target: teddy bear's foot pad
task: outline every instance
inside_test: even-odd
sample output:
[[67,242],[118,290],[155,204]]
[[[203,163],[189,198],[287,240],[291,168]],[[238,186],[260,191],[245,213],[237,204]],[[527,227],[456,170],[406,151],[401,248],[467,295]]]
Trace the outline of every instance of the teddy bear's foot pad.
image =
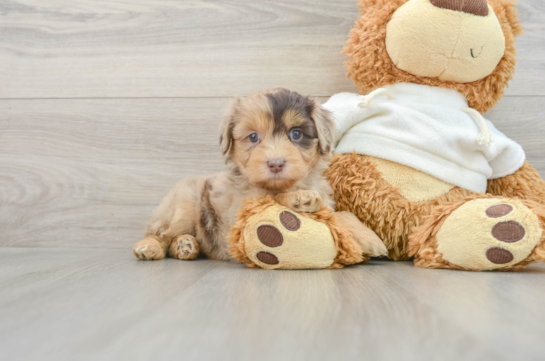
[[274,254],[268,252],[260,251],[262,252],[258,252],[256,256],[260,262],[261,262],[268,265],[275,265],[279,264],[279,260],[278,259]]
[[[271,248],[274,248],[282,246],[284,242],[284,238],[281,231],[273,224],[262,224],[257,229],[257,239],[264,245]],[[291,212],[287,211],[283,211],[279,214],[278,219],[283,228],[289,231],[294,232],[301,228],[301,222],[297,216]],[[279,264],[280,262],[277,256],[270,252],[261,251],[256,254],[257,259],[264,264],[274,266]]]
[[528,208],[518,200],[491,198],[470,200],[449,215],[436,236],[438,246],[437,250],[445,260],[460,267],[476,270],[489,270],[498,269],[514,265],[525,260],[539,243],[542,233],[538,217]]
[[261,214],[251,217],[245,230],[246,252],[251,261],[263,268],[270,269],[282,268],[286,269],[323,268],[329,267],[333,263],[337,253],[332,236],[327,226],[309,218],[303,217],[281,206],[272,206]]

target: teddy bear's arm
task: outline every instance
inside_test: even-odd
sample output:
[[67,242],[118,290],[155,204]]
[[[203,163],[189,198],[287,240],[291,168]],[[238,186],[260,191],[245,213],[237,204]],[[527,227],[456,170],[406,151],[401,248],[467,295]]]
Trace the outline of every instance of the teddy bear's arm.
[[545,181],[540,176],[536,169],[526,161],[522,167],[514,173],[505,177],[494,179],[488,181],[487,192],[494,195],[509,197],[517,197],[523,199],[527,199],[535,201],[541,204],[545,205]]

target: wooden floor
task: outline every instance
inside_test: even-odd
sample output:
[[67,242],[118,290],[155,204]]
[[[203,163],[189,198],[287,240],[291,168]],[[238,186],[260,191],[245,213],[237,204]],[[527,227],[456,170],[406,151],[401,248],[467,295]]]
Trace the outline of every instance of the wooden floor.
[[[0,360],[241,360],[345,360],[545,360],[545,265],[534,265],[517,274],[420,270],[407,263],[380,261],[336,271],[267,271],[246,269],[240,264],[207,261],[183,262],[170,259],[158,262],[136,261],[129,248],[142,237],[145,222],[155,206],[180,177],[222,170],[216,127],[224,107],[233,96],[280,85],[323,100],[340,91],[356,91],[345,73],[341,49],[358,14],[356,0],[0,0]],[[527,33],[517,40],[518,62],[516,75],[500,104],[486,115],[500,130],[524,146],[528,159],[545,177],[545,6],[542,0],[519,0],[519,12]]]
[[136,261],[129,250],[51,248],[47,249],[1,248],[0,256],[0,360],[319,360],[543,360],[545,333],[545,265],[535,265],[519,273],[474,273],[417,269],[409,262],[374,261],[339,271],[272,271],[248,269],[240,264],[205,260],[185,261],[170,259],[152,262]]

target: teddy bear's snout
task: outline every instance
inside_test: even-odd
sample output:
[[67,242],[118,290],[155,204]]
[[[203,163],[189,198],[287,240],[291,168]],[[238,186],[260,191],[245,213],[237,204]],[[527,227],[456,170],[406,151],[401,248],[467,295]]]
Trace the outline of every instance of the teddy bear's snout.
[[479,16],[488,16],[488,6],[486,0],[431,0],[431,4],[437,7],[457,11],[459,11]]

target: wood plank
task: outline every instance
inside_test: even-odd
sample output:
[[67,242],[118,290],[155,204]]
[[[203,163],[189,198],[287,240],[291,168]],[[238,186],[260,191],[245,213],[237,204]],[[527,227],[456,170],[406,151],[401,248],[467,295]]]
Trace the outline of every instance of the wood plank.
[[[168,303],[173,296],[184,291],[220,263],[202,263],[180,262],[167,264],[138,263],[129,250],[77,250],[57,249],[53,250],[4,248],[0,253],[2,262],[0,280],[1,287],[0,304],[0,359],[36,359],[51,360],[74,359],[69,354],[85,357],[86,353],[78,348],[78,343],[84,343],[90,349],[100,346],[95,342],[108,330],[115,332],[109,335],[114,338],[116,330],[146,317],[148,313],[157,312],[156,307]],[[101,329],[94,339],[85,337],[86,331],[93,330],[96,325]],[[23,335],[28,332],[33,334],[29,337]],[[72,340],[66,344],[67,337]],[[28,344],[31,338],[33,345]]]
[[517,52],[517,65],[514,78],[506,92],[507,95],[545,95],[545,90],[543,86],[545,79],[545,7],[543,1],[537,0],[525,0],[521,1],[517,1],[517,6],[521,23],[524,27],[525,33],[518,37],[516,42]]
[[0,98],[146,97],[219,97],[250,93],[259,89],[281,86],[315,95],[329,95],[333,92],[355,89],[350,81],[346,79],[341,50],[357,12],[356,1],[331,2],[326,0],[304,1],[208,1],[196,0],[124,1],[116,0],[85,2],[58,0],[46,4],[18,0],[0,2],[0,59]]
[[375,360],[435,360],[440,353],[442,360],[539,360],[542,355],[542,341],[545,334],[545,320],[541,307],[544,291],[545,264],[533,265],[521,273],[478,273],[417,269],[409,262],[376,261],[340,270],[279,271],[251,270],[240,264],[205,260],[183,261],[168,259],[161,261],[138,261],[126,250],[68,249],[32,249],[0,248],[0,355],[1,359],[48,360],[139,360],[180,358],[191,360],[256,360],[302,359],[319,360],[368,358]]
[[[542,306],[545,295],[545,289],[538,286],[544,280],[545,264],[533,265],[520,272],[502,274],[487,272],[478,273],[454,272],[447,270],[427,270],[415,268],[410,270],[411,277],[407,277],[406,264],[391,262],[392,281],[421,300],[441,316],[451,320],[460,327],[465,329],[484,344],[491,345],[497,354],[512,360],[520,358],[520,349],[532,348],[545,337],[545,328],[539,327],[539,331],[528,332],[534,325],[543,322]],[[543,358],[536,353],[532,358],[536,360]]]
[[213,173],[222,169],[223,160],[220,155],[217,132],[218,120],[228,99],[194,99],[112,100],[17,100],[0,102],[0,196],[0,227],[3,231],[1,245],[20,246],[52,245],[99,247],[127,247],[142,237],[145,224],[153,209],[179,179],[189,175]]
[[[237,94],[248,94],[259,89],[281,86],[316,96],[329,96],[337,92],[355,90],[352,82],[345,77],[344,56],[340,53],[359,12],[355,0],[332,1],[322,0],[275,1],[271,0],[247,1],[162,0],[158,1],[80,1],[58,0],[41,3],[24,0],[0,0],[0,98],[166,97],[227,97]],[[527,33],[518,40],[519,60],[515,79],[506,94],[513,95],[545,95],[545,26],[543,4],[538,0],[519,1],[522,20]]]
[[[189,175],[214,173],[222,170],[223,164],[218,145],[217,125],[223,109],[230,99],[222,98],[204,99],[123,99],[65,100],[0,100],[0,227],[2,231],[1,246],[129,248],[141,238],[145,224],[153,209],[178,179]],[[496,110],[487,115],[505,133],[522,144],[526,149],[529,160],[545,175],[544,144],[545,124],[540,118],[545,112],[545,104],[541,98],[511,97],[504,99]]]

